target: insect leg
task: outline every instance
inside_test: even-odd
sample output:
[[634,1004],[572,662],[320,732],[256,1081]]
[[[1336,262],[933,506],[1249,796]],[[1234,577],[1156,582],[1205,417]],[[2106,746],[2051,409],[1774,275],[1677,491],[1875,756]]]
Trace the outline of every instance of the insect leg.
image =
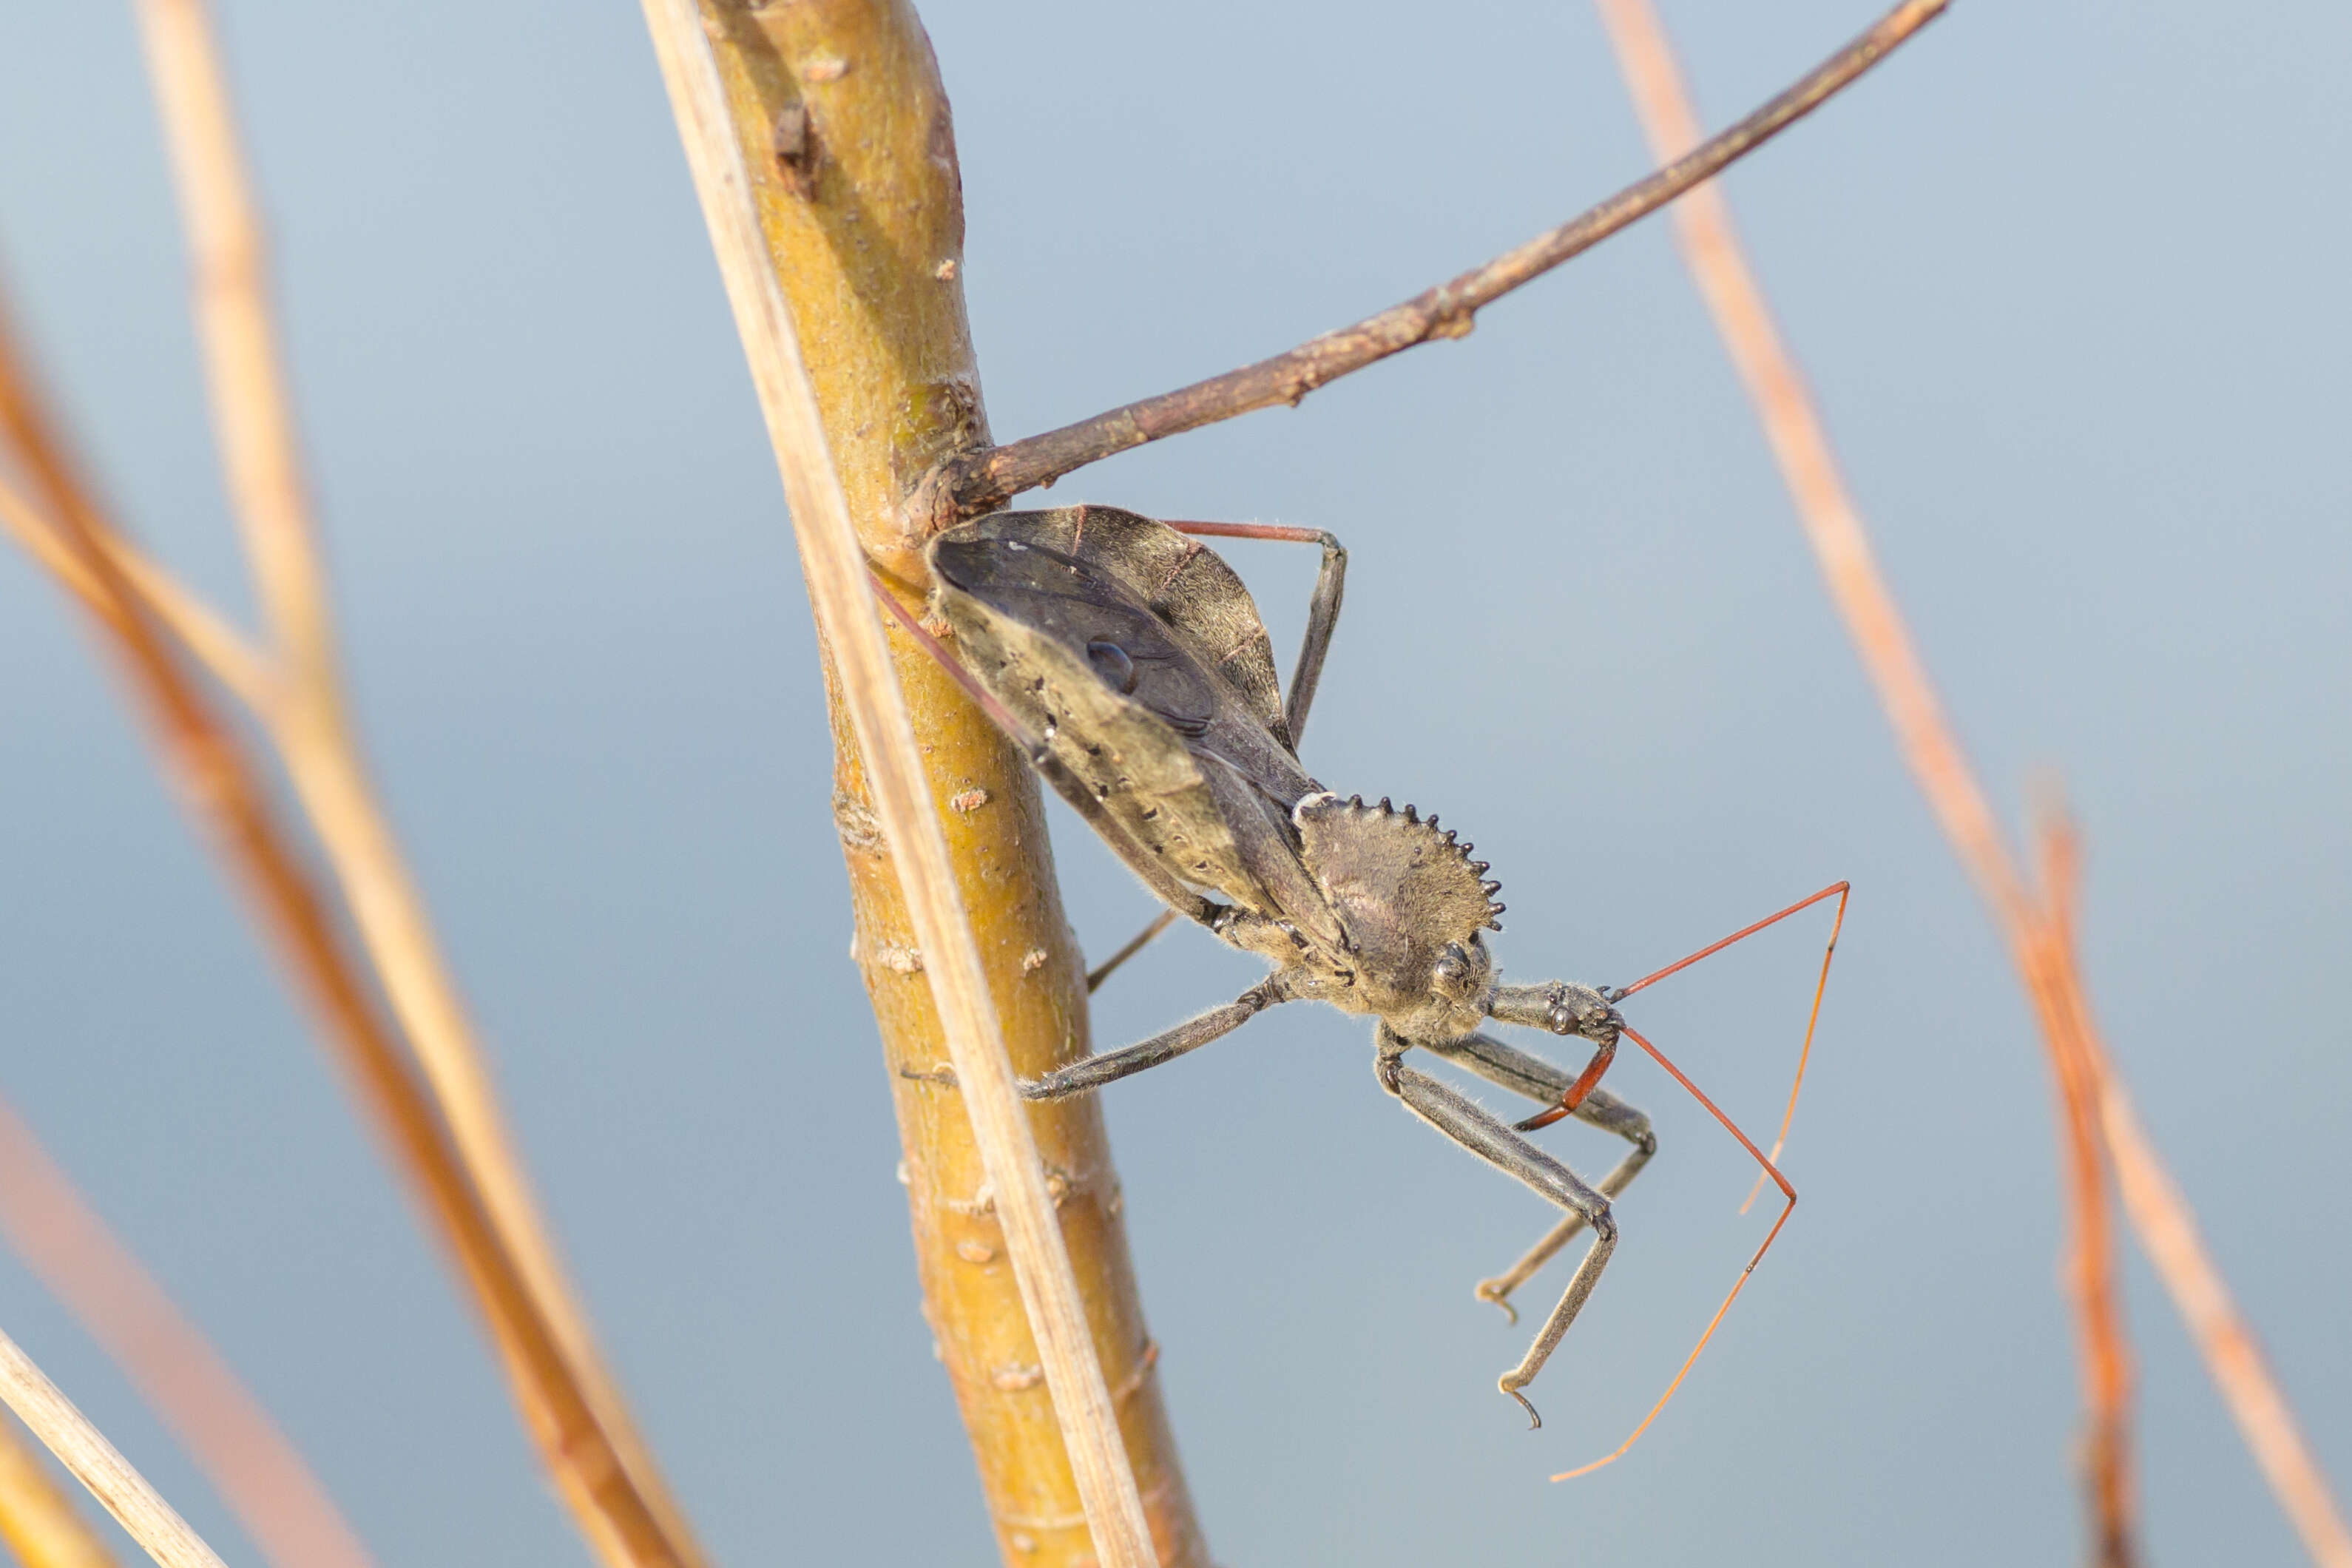
[[1087,990],[1090,996],[1109,975],[1165,931],[1177,916],[1177,910],[1165,910],[1137,935],[1087,975]]
[[[1576,1079],[1557,1065],[1486,1036],[1475,1034],[1457,1041],[1424,1047],[1504,1088],[1536,1101],[1559,1103],[1572,1088]],[[1599,1193],[1614,1201],[1657,1152],[1657,1140],[1647,1114],[1597,1086],[1586,1089],[1573,1113],[1578,1119],[1622,1136],[1633,1146],[1598,1184]],[[1584,1216],[1571,1212],[1527,1251],[1504,1275],[1481,1281],[1475,1289],[1478,1299],[1498,1305],[1516,1323],[1518,1315],[1507,1298],[1585,1227]]]
[[[1574,1114],[1578,1119],[1618,1134],[1635,1146],[1599,1183],[1599,1192],[1614,1201],[1654,1156],[1658,1144],[1647,1114],[1602,1089],[1591,1089]],[[1502,1275],[1480,1281],[1473,1289],[1477,1298],[1498,1306],[1514,1323],[1518,1316],[1508,1298],[1515,1289],[1548,1263],[1584,1227],[1582,1216],[1571,1213],[1535,1243]]]
[[1167,525],[1187,534],[1317,543],[1322,547],[1322,559],[1310,603],[1308,621],[1297,666],[1285,702],[1285,722],[1295,752],[1317,689],[1342,603],[1347,554],[1338,539],[1327,531],[1278,525],[1183,521],[1171,521]]
[[1382,1027],[1377,1069],[1383,1086],[1416,1115],[1472,1152],[1576,1215],[1592,1230],[1594,1239],[1554,1309],[1519,1363],[1498,1378],[1498,1387],[1521,1404],[1538,1427],[1541,1418],[1519,1390],[1534,1380],[1581,1309],[1612,1254],[1619,1235],[1608,1198],[1483,1108],[1439,1080],[1404,1067],[1401,1059],[1407,1044]]
[[1182,1056],[1227,1034],[1265,1008],[1290,999],[1278,976],[1272,976],[1234,1000],[1142,1042],[1090,1057],[1018,1085],[1024,1099],[1051,1100],[1090,1090]]

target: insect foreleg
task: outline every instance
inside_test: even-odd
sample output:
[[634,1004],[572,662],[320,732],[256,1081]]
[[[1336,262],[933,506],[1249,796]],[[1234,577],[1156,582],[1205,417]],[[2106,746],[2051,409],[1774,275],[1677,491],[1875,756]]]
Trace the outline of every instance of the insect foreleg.
[[[1575,1114],[1578,1119],[1617,1133],[1634,1145],[1598,1184],[1601,1194],[1614,1201],[1654,1156],[1658,1143],[1646,1114],[1602,1089],[1590,1089]],[[1513,1291],[1554,1258],[1584,1226],[1583,1215],[1570,1213],[1536,1243],[1502,1275],[1480,1281],[1473,1289],[1477,1298],[1500,1307],[1514,1323],[1518,1316],[1508,1299]]]
[[[1487,1037],[1475,1034],[1457,1041],[1423,1047],[1499,1086],[1538,1102],[1559,1103],[1573,1087],[1575,1077],[1556,1064]],[[1633,1146],[1598,1184],[1601,1194],[1612,1200],[1620,1195],[1655,1153],[1658,1144],[1647,1114],[1602,1089],[1587,1089],[1574,1113],[1577,1119],[1617,1134]],[[1572,1212],[1538,1240],[1504,1275],[1480,1281],[1474,1293],[1503,1309],[1514,1322],[1518,1316],[1507,1298],[1585,1227],[1583,1215]]]
[[1019,1085],[1024,1098],[1048,1100],[1085,1092],[1166,1062],[1220,1038],[1269,1006],[1290,999],[1278,975],[1268,978],[1235,1000],[1142,1042],[1090,1057]]
[[1381,1031],[1378,1071],[1381,1083],[1414,1114],[1475,1154],[1572,1214],[1593,1231],[1593,1242],[1520,1363],[1498,1378],[1498,1388],[1519,1402],[1538,1427],[1541,1418],[1519,1390],[1534,1380],[1585,1303],[1615,1247],[1618,1233],[1607,1197],[1483,1108],[1439,1080],[1404,1067],[1401,1058],[1408,1045],[1384,1027]]

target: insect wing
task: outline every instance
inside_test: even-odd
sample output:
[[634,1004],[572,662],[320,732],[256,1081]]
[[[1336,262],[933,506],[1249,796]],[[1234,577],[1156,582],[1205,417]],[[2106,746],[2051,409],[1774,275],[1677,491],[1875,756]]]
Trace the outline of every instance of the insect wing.
[[1188,884],[1216,891],[1257,912],[1290,919],[1336,938],[1337,929],[1285,832],[1290,804],[1318,788],[1243,694],[1219,674],[1195,639],[1139,599],[1130,582],[1089,562],[987,526],[991,519],[941,534],[929,548],[939,607],[956,630],[969,669],[1039,735],[1131,837]]

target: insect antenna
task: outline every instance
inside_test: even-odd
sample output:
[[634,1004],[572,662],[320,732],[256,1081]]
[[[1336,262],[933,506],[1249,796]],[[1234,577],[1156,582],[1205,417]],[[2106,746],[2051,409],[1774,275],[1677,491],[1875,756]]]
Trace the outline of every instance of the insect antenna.
[[1606,1467],[1623,1456],[1636,1443],[1675,1394],[1750,1277],[1792,1214],[1797,1196],[1794,1187],[1738,1126],[1719,1107],[1651,1042],[1629,1026],[1622,1033],[1654,1058],[1727,1130],[1760,1165],[1766,1176],[1781,1189],[1785,1201],[1783,1210],[1733,1285],[1661,1397],[1629,1436],[1612,1452],[1595,1461],[1549,1478],[1556,1482],[1575,1479]]
[[[1842,880],[1606,995],[1612,1005],[1833,895],[1838,900],[1788,1102],[1769,1155],[1776,1163],[1784,1150],[1805,1073],[1850,891],[1850,884]],[[1562,1099],[1563,1102],[1515,1125],[1522,1131],[1549,1125],[1572,1112],[1608,1066],[1613,1051],[1597,1053],[1592,1062]],[[1762,1191],[1766,1178],[1760,1175],[1738,1211],[1746,1215]]]
[[[1841,880],[1606,995],[1613,1005],[1780,921],[1835,896],[1837,904],[1789,1099],[1770,1156],[1767,1156],[1721,1109],[1645,1037],[1628,1026],[1622,1033],[1654,1059],[1722,1125],[1760,1165],[1759,1178],[1738,1211],[1746,1215],[1769,1180],[1784,1194],[1785,1206],[1658,1401],[1622,1443],[1602,1458],[1549,1478],[1556,1482],[1575,1479],[1608,1466],[1631,1449],[1673,1397],[1793,1211],[1797,1193],[1777,1166],[1793,1119],[1850,892],[1850,883]],[[1555,1120],[1583,1097],[1580,1090],[1606,1065],[1603,1052],[1565,1098],[1568,1106],[1544,1114],[1542,1121]]]

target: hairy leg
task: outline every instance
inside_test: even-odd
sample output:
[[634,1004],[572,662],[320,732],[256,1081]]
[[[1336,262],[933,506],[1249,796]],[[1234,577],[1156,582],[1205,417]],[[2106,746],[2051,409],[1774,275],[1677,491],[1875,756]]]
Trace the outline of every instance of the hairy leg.
[[[1515,1093],[1538,1102],[1559,1103],[1574,1085],[1575,1077],[1556,1064],[1483,1035],[1473,1035],[1457,1041],[1424,1047]],[[1612,1201],[1620,1195],[1655,1153],[1658,1142],[1646,1113],[1598,1087],[1587,1089],[1573,1114],[1580,1120],[1622,1137],[1633,1146],[1600,1183],[1597,1191]],[[1478,1282],[1475,1295],[1502,1308],[1516,1323],[1518,1315],[1507,1298],[1586,1226],[1583,1215],[1571,1212],[1556,1225],[1503,1275]]]
[[1519,1364],[1498,1378],[1498,1387],[1521,1404],[1538,1426],[1541,1419],[1520,1390],[1534,1380],[1582,1308],[1614,1250],[1618,1234],[1607,1197],[1483,1108],[1439,1080],[1402,1065],[1407,1044],[1382,1027],[1377,1072],[1384,1088],[1399,1098],[1412,1113],[1479,1157],[1573,1215],[1593,1232],[1593,1242]]

